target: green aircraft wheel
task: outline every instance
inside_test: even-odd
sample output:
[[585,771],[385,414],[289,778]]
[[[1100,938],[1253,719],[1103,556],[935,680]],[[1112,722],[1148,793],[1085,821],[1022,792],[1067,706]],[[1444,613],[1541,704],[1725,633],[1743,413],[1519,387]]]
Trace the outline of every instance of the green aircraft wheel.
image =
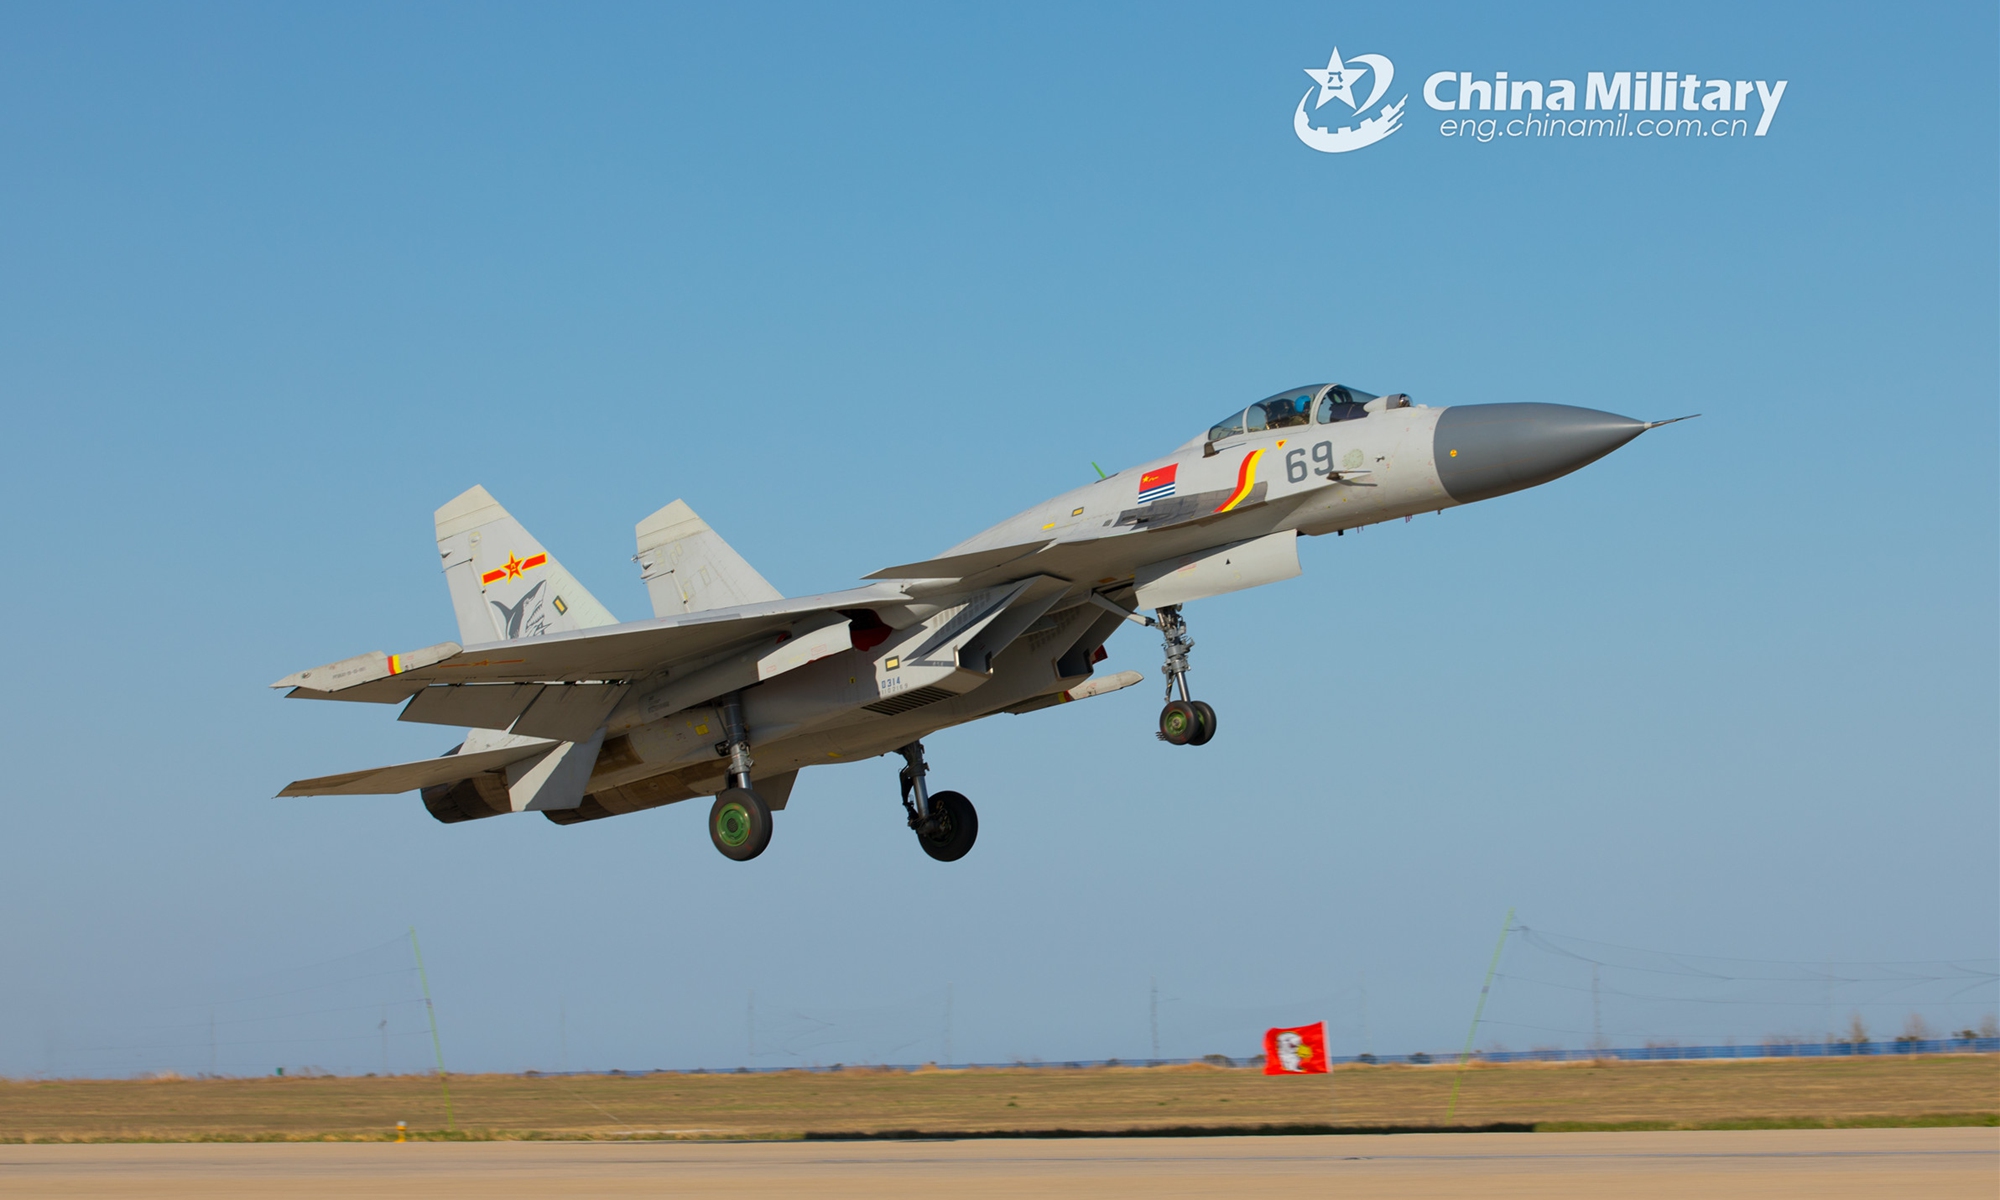
[[1175,700],[1166,704],[1161,713],[1159,721],[1159,731],[1162,739],[1173,745],[1186,745],[1196,738],[1199,728],[1195,707],[1187,702]]
[[711,809],[709,823],[712,842],[724,856],[737,861],[746,861],[757,857],[769,845],[772,829],[771,812],[762,797],[752,790],[732,787],[718,795]]
[[1196,730],[1193,736],[1189,739],[1188,744],[1197,746],[1206,744],[1213,738],[1217,730],[1217,720],[1214,708],[1205,702],[1196,701],[1191,703],[1196,719]]
[[932,818],[928,826],[917,831],[920,844],[929,856],[939,861],[950,862],[963,857],[972,848],[978,833],[977,810],[963,794],[953,791],[942,791],[928,797]]

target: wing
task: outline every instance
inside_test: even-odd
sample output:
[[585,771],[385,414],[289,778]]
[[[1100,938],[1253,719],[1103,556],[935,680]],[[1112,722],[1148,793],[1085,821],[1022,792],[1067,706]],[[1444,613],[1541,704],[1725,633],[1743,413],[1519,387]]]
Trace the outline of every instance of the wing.
[[[844,635],[836,639],[829,630],[847,623],[840,610],[910,602],[902,589],[880,584],[845,592],[717,609],[652,620],[465,647],[448,642],[399,656],[373,652],[289,675],[271,684],[298,698],[398,703],[437,685],[494,684],[536,685],[579,684],[588,688],[561,689],[562,705],[579,709],[552,736],[583,728],[581,710],[605,700],[604,688],[621,688],[640,679],[696,669],[740,653],[757,653],[760,678],[811,660],[813,650],[848,645]],[[532,704],[555,706],[554,698],[536,699],[545,687],[476,690],[479,695],[449,704],[452,715],[418,715],[410,719],[491,727],[497,711],[511,706],[516,715]],[[486,714],[480,722],[455,720],[461,708]],[[432,713],[439,702],[427,698],[420,711]]]

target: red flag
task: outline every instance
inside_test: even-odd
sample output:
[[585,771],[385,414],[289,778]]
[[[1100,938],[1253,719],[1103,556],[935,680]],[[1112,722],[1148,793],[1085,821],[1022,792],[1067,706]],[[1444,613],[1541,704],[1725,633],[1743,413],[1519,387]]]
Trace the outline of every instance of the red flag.
[[1175,495],[1178,463],[1171,463],[1165,466],[1143,473],[1138,484],[1137,501],[1143,504]]
[[1325,1073],[1329,1070],[1324,1021],[1309,1026],[1268,1029],[1264,1037],[1265,1051],[1264,1074],[1271,1075]]

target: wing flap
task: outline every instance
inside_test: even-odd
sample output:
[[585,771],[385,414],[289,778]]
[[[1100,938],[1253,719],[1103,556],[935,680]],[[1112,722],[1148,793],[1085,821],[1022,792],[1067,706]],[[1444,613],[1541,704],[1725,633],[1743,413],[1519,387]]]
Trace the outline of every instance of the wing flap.
[[516,735],[555,738],[559,740],[580,743],[590,740],[629,689],[629,684],[563,684],[545,687],[511,728]]
[[399,716],[402,721],[502,730],[508,729],[544,689],[539,684],[471,684],[467,685],[431,685],[418,692]]
[[297,686],[286,693],[287,698],[294,698],[389,704],[401,703],[426,687],[422,680],[397,677],[368,682],[336,691],[325,691]]
[[468,684],[428,686],[416,695],[398,718],[405,721],[461,726],[491,730],[509,730],[520,736],[575,742],[588,741],[630,688],[623,684]]

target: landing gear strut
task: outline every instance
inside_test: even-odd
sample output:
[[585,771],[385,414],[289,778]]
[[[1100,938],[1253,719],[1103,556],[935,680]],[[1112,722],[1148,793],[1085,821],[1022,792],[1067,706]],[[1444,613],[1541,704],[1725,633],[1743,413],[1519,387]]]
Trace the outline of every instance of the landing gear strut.
[[1213,708],[1205,702],[1192,700],[1187,684],[1188,659],[1194,645],[1177,604],[1157,608],[1157,623],[1163,635],[1165,659],[1163,674],[1167,677],[1166,702],[1159,719],[1159,738],[1173,745],[1202,745],[1211,740],[1217,730],[1217,719]]
[[921,741],[916,741],[898,749],[906,764],[898,774],[909,827],[917,834],[921,848],[931,857],[939,861],[955,861],[968,853],[977,837],[978,823],[976,809],[964,795],[955,791],[929,792],[926,781],[928,770]]
[[716,797],[709,816],[711,839],[717,850],[732,860],[745,861],[757,857],[768,846],[772,831],[771,811],[761,795],[752,788],[749,773],[753,765],[747,730],[744,724],[739,693],[730,693],[719,706],[726,739],[716,747],[718,754],[729,758],[728,787]]

